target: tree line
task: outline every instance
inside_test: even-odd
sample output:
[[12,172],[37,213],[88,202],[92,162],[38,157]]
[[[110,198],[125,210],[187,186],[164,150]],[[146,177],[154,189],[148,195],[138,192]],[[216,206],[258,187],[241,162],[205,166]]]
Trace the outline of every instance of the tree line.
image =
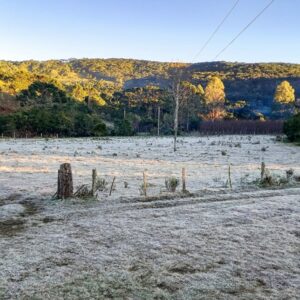
[[[251,115],[245,101],[232,102],[227,99],[224,82],[217,76],[209,77],[206,85],[197,84],[187,80],[188,68],[181,64],[172,65],[172,69],[169,73],[165,86],[155,85],[116,90],[107,87],[109,91],[103,91],[99,94],[92,84],[85,91],[79,84],[69,92],[58,83],[43,77],[18,92],[16,98],[19,105],[17,112],[0,116],[0,133],[6,135],[17,134],[21,136],[30,135],[88,136],[119,135],[132,135],[136,133],[163,134],[175,134],[175,139],[179,132],[188,132],[199,129],[202,120],[223,120],[252,119],[265,120],[262,114]],[[286,117],[294,114],[297,110],[295,91],[288,81],[284,81],[278,85],[274,97],[274,110],[280,117]]]

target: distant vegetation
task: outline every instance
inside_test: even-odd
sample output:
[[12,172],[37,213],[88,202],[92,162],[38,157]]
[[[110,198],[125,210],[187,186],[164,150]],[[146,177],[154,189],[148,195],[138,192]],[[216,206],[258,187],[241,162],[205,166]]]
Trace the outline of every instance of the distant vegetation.
[[300,142],[300,112],[285,122],[284,127],[284,132],[287,136],[290,142]]
[[173,132],[174,96],[172,89],[173,71],[180,67],[184,69],[178,94],[180,99],[179,116],[179,131],[187,131],[198,130],[202,121],[245,119],[249,120],[284,119],[296,114],[296,97],[300,92],[300,65],[286,64],[245,64],[218,62],[195,64],[179,64],[121,59],[73,59],[69,60],[54,60],[42,62],[34,61],[14,62],[0,61],[0,133],[10,135],[14,132],[21,136],[41,134],[67,136],[96,136],[109,134],[120,135],[130,135],[141,132],[169,134]]

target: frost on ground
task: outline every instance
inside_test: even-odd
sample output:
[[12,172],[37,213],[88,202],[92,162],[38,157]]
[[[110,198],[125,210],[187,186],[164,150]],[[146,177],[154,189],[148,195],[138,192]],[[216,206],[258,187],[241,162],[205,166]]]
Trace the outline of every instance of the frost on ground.
[[[275,172],[282,175],[291,167],[299,173],[299,150],[291,146],[275,143],[271,137],[234,137],[216,138],[182,138],[177,154],[171,153],[171,139],[144,138],[96,140],[0,141],[0,194],[0,266],[0,299],[191,299],[300,299],[300,189],[295,188],[276,190],[242,190],[240,177],[247,175],[254,178],[259,176],[259,166],[262,159]],[[72,200],[58,201],[50,200],[49,196],[55,191],[57,169],[61,162],[72,162],[76,184],[89,183],[92,168],[97,167],[99,173],[106,178],[116,175],[119,181],[111,198],[101,194],[98,201],[86,200]],[[141,184],[142,172],[146,167],[151,184],[158,187],[151,192],[156,195],[163,186],[165,177],[178,174],[183,166],[188,170],[188,189],[192,191],[207,190],[191,197],[144,201],[139,195],[138,188]],[[232,172],[234,191],[224,190],[229,161],[233,165]],[[130,182],[127,189],[122,185],[123,180]],[[263,146],[268,151],[260,151]],[[212,180],[219,176],[220,180]]]
[[[280,175],[285,175],[285,171],[292,168],[300,175],[300,152],[297,148],[274,141],[275,137],[263,136],[225,136],[221,137],[200,137],[180,138],[177,153],[172,152],[172,138],[118,138],[96,139],[72,139],[0,140],[0,197],[16,193],[24,194],[32,196],[49,196],[55,193],[57,181],[57,171],[61,163],[70,162],[73,169],[75,187],[84,184],[91,184],[92,169],[97,168],[99,175],[110,185],[116,175],[116,189],[113,193],[111,199],[117,199],[121,197],[140,197],[140,188],[142,184],[143,172],[146,171],[149,187],[148,195],[159,195],[165,188],[165,178],[172,176],[180,178],[182,168],[186,167],[187,177],[187,189],[192,192],[203,189],[220,189],[225,187],[228,176],[228,165],[231,164],[232,180],[233,188],[239,188],[243,183],[257,179],[260,175],[260,165],[263,160],[269,169]],[[108,193],[102,193],[98,196],[105,199]]]
[[26,221],[24,229],[12,235],[2,235],[0,246],[0,283],[1,299],[254,299],[299,299],[300,289],[300,218],[299,189],[241,193],[237,195],[231,193],[176,200],[157,201],[149,202],[114,203],[91,201],[62,201],[58,202],[44,201],[36,201],[37,210],[35,214],[24,217]]

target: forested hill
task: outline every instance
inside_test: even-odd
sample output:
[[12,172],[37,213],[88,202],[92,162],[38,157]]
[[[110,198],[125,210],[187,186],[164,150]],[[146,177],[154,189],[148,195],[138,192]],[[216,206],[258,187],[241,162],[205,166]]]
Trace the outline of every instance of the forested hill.
[[[101,94],[112,94],[120,90],[148,85],[158,85],[162,86],[166,84],[170,69],[174,67],[172,63],[167,63],[126,59],[70,59],[68,60],[30,61],[16,62],[0,61],[0,93],[14,95],[25,89],[35,81],[41,80],[53,83],[73,97],[81,100],[88,94],[97,99],[101,105],[105,103]],[[276,85],[284,79],[288,79],[295,89],[298,96],[300,92],[300,64],[264,63],[253,64],[218,62],[210,62],[212,63],[182,64],[188,68],[188,80],[196,84],[200,82],[203,86],[212,75],[217,75],[223,80],[226,90],[226,98],[232,101],[244,100],[256,109],[266,111],[272,102]]]

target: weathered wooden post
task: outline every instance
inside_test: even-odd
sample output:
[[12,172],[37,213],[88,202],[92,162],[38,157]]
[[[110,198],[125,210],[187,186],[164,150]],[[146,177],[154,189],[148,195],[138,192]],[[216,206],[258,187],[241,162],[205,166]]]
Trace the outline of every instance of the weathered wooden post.
[[111,196],[114,186],[114,185],[116,178],[117,177],[114,177],[110,188],[109,196]]
[[228,170],[228,184],[230,189],[232,189],[231,173],[231,166],[229,163]]
[[262,182],[265,176],[266,166],[264,162],[262,162],[261,165],[261,180]]
[[57,198],[62,199],[69,198],[73,196],[73,182],[71,166],[69,163],[65,163],[60,165],[60,169],[58,171],[58,181]]
[[98,170],[94,169],[92,171],[92,196],[94,197],[96,192],[97,176],[97,171]]
[[160,136],[160,116],[161,110],[159,105],[158,107],[157,122],[157,136]]
[[145,172],[143,172],[143,189],[144,195],[146,198],[147,194],[147,177]]
[[186,172],[185,168],[182,168],[182,191],[184,194],[187,190],[186,189]]

